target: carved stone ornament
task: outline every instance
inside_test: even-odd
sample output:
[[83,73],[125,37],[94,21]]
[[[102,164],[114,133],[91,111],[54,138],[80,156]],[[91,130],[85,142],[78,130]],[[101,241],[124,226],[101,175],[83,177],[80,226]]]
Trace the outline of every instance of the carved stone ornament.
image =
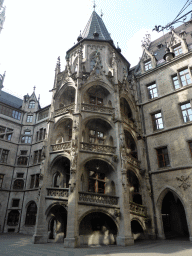
[[77,164],[77,155],[76,148],[72,147],[71,154],[71,168],[72,170],[76,170]]
[[92,51],[93,49],[96,50],[101,50],[105,48],[105,46],[97,45],[88,45],[88,49],[89,47]]
[[121,215],[120,209],[116,209],[115,208],[114,213],[115,218],[122,216]]
[[122,170],[126,170],[126,162],[127,164],[126,157],[126,151],[124,147],[122,147],[121,150],[121,164]]
[[180,182],[182,183],[179,185],[179,187],[184,189],[185,191],[188,187],[192,186],[188,183],[189,176],[186,177],[182,176],[180,178],[178,177],[175,178]]

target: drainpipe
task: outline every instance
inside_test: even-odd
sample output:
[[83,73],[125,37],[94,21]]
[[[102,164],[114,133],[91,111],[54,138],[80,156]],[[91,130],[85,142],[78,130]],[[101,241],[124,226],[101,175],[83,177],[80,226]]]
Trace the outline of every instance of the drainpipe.
[[[147,138],[147,137],[144,138],[146,154],[147,158],[147,164],[149,177],[149,181],[151,188],[152,208],[153,206],[154,217],[155,231],[156,239],[157,237],[157,225],[156,212],[154,196],[153,189],[153,184],[151,174],[150,175],[151,167],[149,157],[148,147]],[[146,129],[144,116],[143,105],[139,105],[141,116],[142,123],[144,134],[145,136],[146,132]],[[142,103],[141,92],[140,87],[140,83],[138,80],[137,85],[137,90],[139,99],[139,103]]]

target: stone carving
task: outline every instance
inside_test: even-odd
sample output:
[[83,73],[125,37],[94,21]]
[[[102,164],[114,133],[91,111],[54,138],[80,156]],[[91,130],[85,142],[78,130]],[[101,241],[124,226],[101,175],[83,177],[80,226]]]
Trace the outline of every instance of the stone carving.
[[57,151],[61,150],[70,149],[71,147],[71,142],[63,142],[65,143],[61,143],[53,145],[52,146],[52,151]]
[[76,170],[77,164],[77,155],[76,148],[72,147],[71,154],[71,169]]
[[116,148],[111,146],[105,145],[96,144],[86,143],[82,142],[81,144],[80,142],[81,148],[81,150],[95,152],[102,153],[115,154],[116,150]]
[[89,47],[92,51],[93,49],[96,50],[101,50],[105,48],[105,46],[97,45],[88,45],[88,49]]
[[180,178],[178,177],[175,178],[180,182],[182,183],[179,185],[179,187],[184,189],[185,190],[192,185],[188,184],[188,182],[189,176],[186,177],[182,176]]
[[82,106],[82,111],[85,111],[96,112],[110,114],[114,114],[115,110],[114,108],[110,107],[108,107],[96,105],[87,104],[83,103]]
[[56,197],[68,197],[68,189],[64,188],[65,189],[57,189],[51,188],[47,188],[47,196]]
[[118,205],[118,197],[108,195],[104,195],[92,193],[86,192],[79,192],[79,200],[80,202],[95,203],[106,205]]
[[115,208],[114,213],[115,218],[122,216],[121,215],[120,209],[116,209]]
[[124,147],[122,147],[121,150],[121,164],[122,170],[126,170],[126,161],[127,163],[126,158],[126,152]]
[[56,116],[70,112],[73,113],[75,106],[74,102],[73,104],[68,105],[62,108],[55,111],[55,116]]
[[130,202],[130,213],[137,215],[144,216],[142,217],[147,217],[146,211],[146,207],[143,206],[135,203],[134,202]]

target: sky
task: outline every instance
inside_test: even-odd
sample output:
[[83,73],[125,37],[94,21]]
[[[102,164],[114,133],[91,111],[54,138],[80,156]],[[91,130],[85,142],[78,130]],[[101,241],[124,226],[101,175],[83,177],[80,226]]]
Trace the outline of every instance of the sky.
[[[81,30],[83,31],[93,11],[93,0],[30,0],[5,0],[4,5],[6,8],[6,17],[3,30],[0,35],[0,74],[6,73],[3,90],[21,98],[27,93],[31,95],[33,91],[33,87],[36,86],[36,96],[40,95],[40,100],[41,108],[51,103],[51,91],[54,81],[54,72],[58,55],[61,59],[61,70],[65,69],[65,59],[66,51],[72,47],[76,42]],[[124,56],[131,64],[131,67],[135,66],[138,62],[142,54],[141,41],[147,32],[151,34],[153,41],[163,34],[152,31],[155,25],[160,25],[164,26],[174,19],[186,2],[185,0],[96,0],[96,12],[100,15],[102,9],[103,15],[103,20],[115,44],[118,42]],[[191,4],[186,11],[188,11],[192,8]],[[175,26],[178,27],[181,23]]]

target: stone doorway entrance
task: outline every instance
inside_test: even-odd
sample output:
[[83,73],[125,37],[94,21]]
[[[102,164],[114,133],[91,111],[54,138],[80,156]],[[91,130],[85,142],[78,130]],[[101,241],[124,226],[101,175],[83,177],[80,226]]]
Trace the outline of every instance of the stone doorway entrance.
[[65,208],[63,206],[59,205],[55,205],[50,209],[49,214],[48,235],[48,242],[63,243],[66,236],[67,224],[67,212]]
[[117,227],[115,223],[112,218],[111,218],[106,214],[99,212],[94,212],[89,214],[84,217],[80,224],[79,230],[80,240],[80,244],[83,245],[90,245],[88,246],[95,245],[103,245],[116,244],[117,228]]
[[165,237],[166,239],[170,239],[178,237],[189,237],[189,233],[186,218],[185,211],[183,206],[180,200],[176,195],[169,191],[165,196],[162,203],[162,208],[161,210],[163,225]]

